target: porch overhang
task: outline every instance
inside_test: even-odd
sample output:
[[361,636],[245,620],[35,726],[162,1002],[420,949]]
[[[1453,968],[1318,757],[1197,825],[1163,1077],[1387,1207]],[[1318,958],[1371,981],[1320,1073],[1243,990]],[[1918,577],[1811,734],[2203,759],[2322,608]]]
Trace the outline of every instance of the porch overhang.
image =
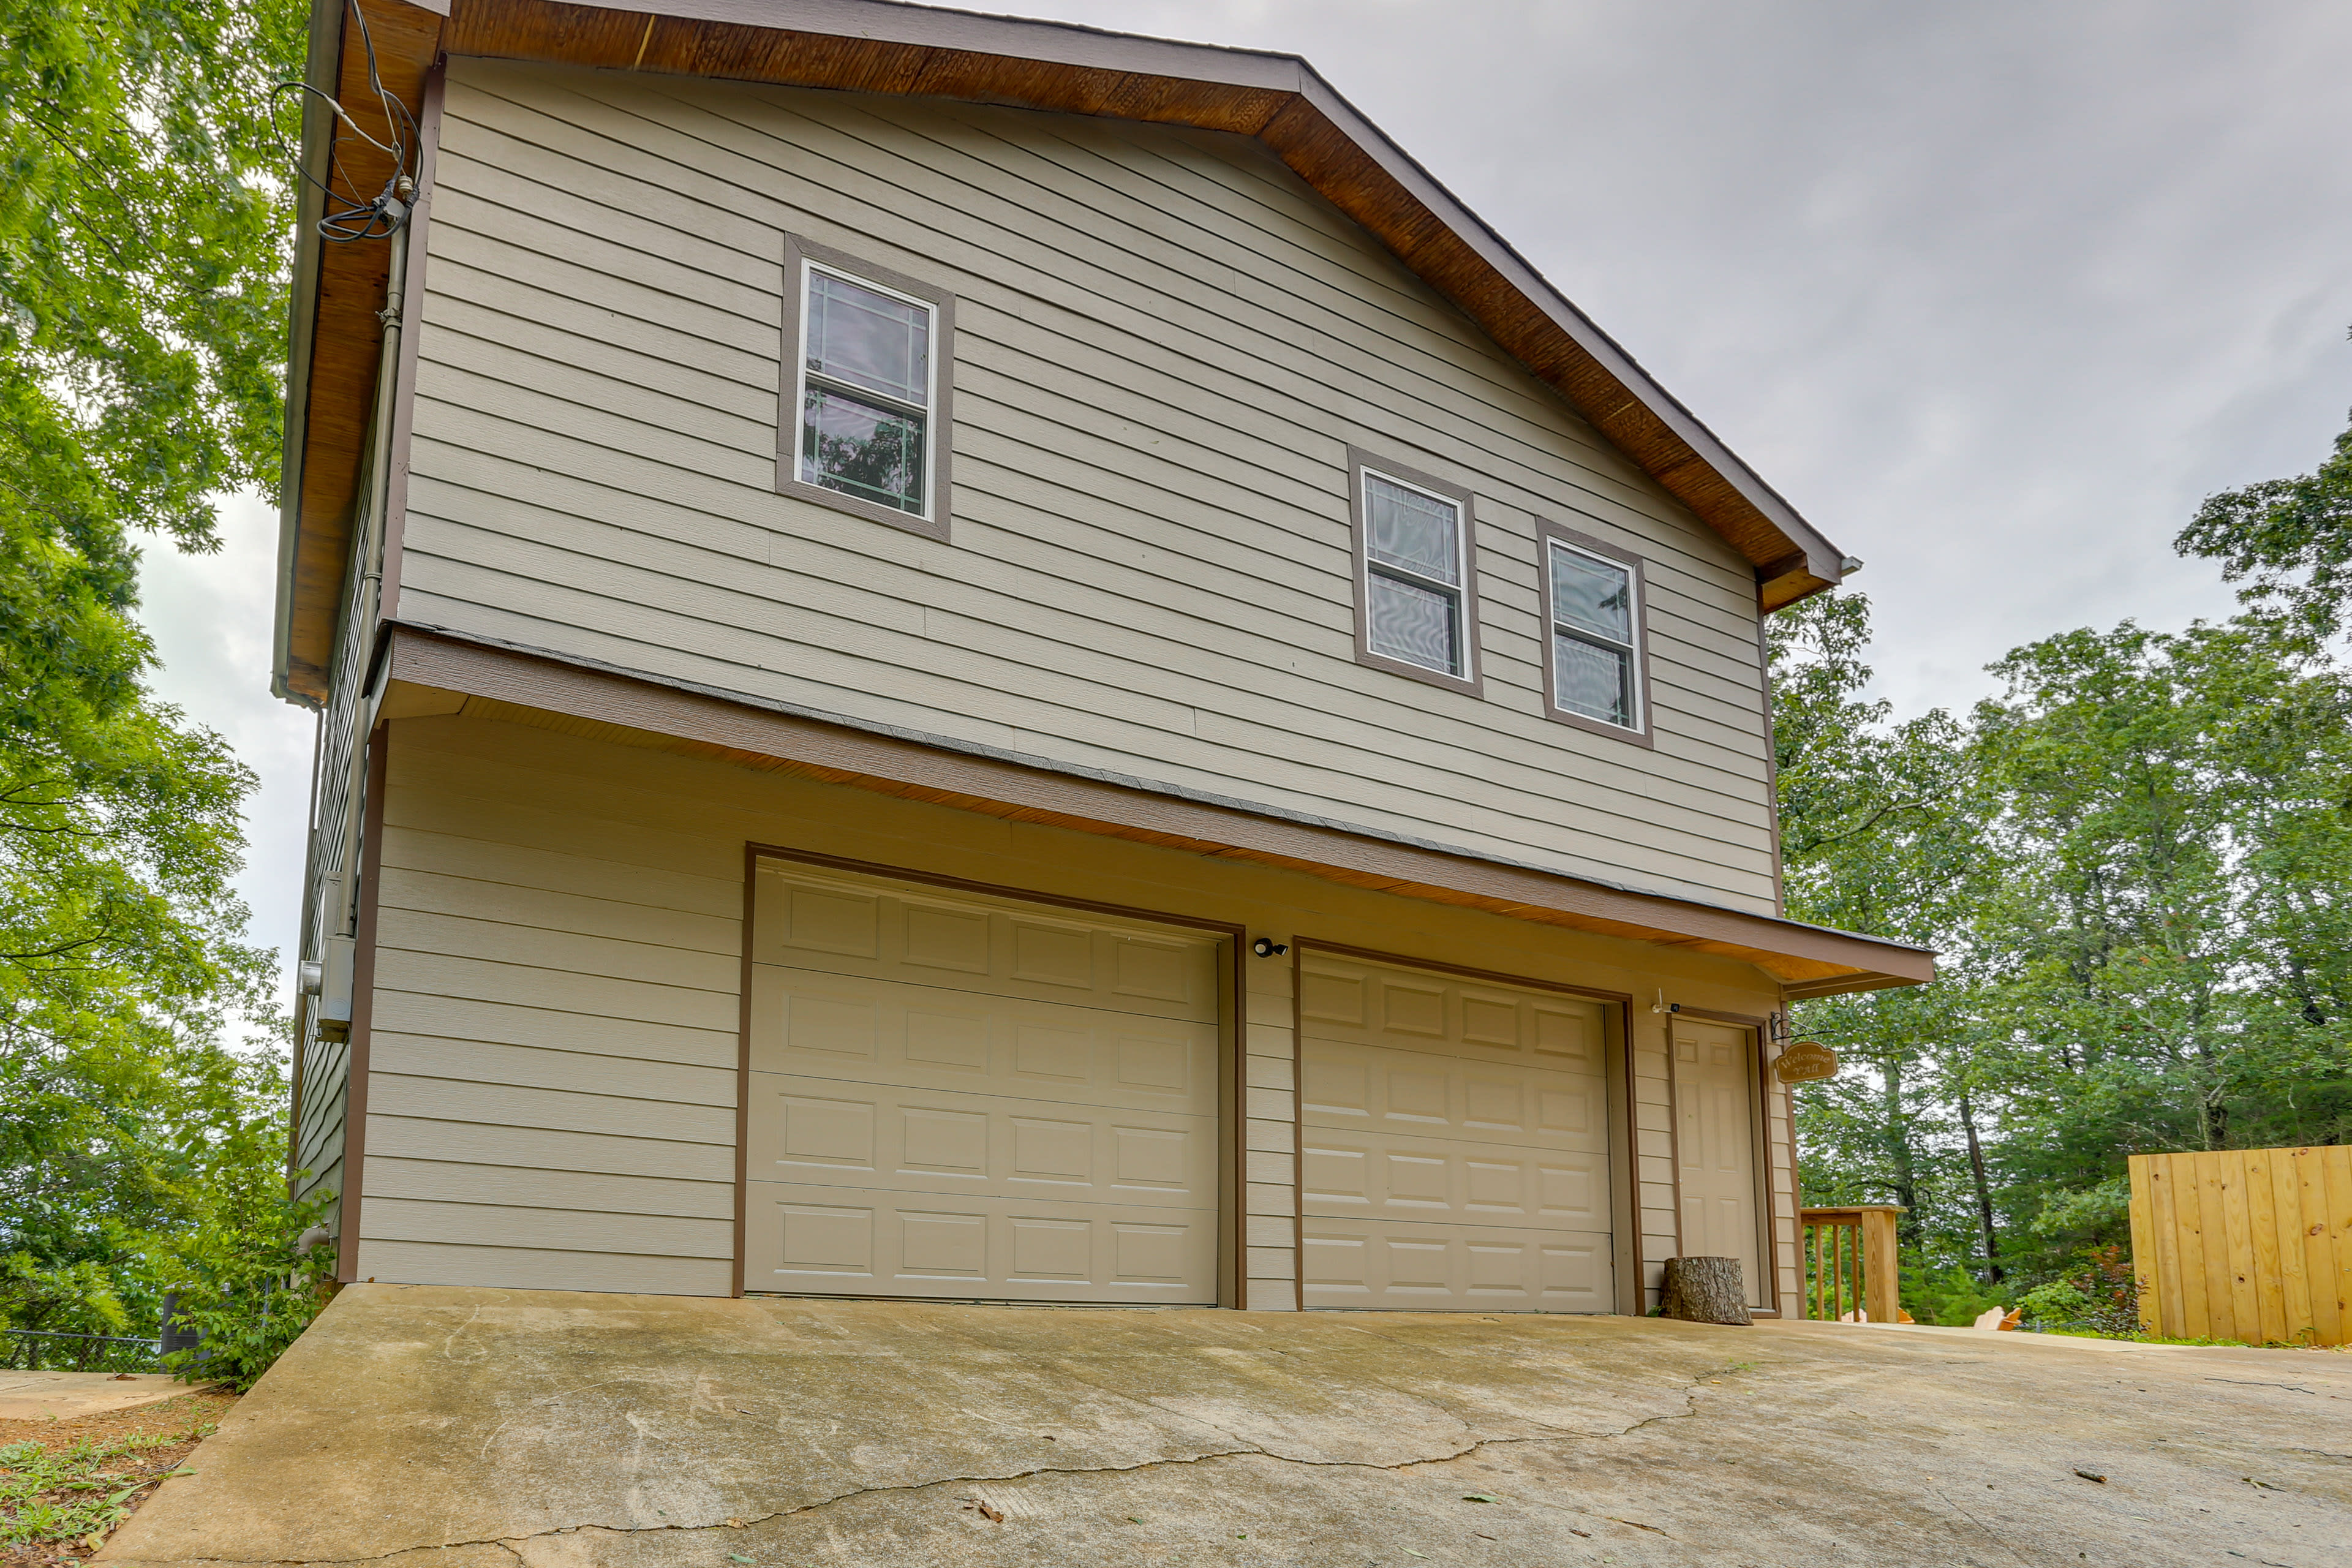
[[[441,53],[794,86],[937,97],[1200,128],[1255,137],[1471,319],[1752,564],[1763,613],[1835,585],[1845,557],[1515,250],[1296,56],[1167,41],[1074,26],[873,0],[669,0],[623,6],[525,0],[314,0],[310,79],[329,85],[362,130],[383,137],[358,29],[346,24],[352,4],[365,16],[383,85],[421,114],[426,73]],[[298,702],[323,702],[369,402],[374,384],[387,261],[383,244],[321,244],[310,203],[296,240],[274,690]],[[355,189],[373,192],[391,173],[383,154],[348,133],[333,148]],[[305,158],[321,169],[332,121],[318,111],[306,121]]]
[[372,689],[379,719],[452,713],[553,728],[1009,818],[1286,868],[1361,888],[1654,945],[1679,947],[1754,965],[1792,999],[1927,983],[1935,975],[1932,952],[1774,917],[1633,889],[1346,823],[882,724],[847,719],[436,628],[394,623],[387,629]]

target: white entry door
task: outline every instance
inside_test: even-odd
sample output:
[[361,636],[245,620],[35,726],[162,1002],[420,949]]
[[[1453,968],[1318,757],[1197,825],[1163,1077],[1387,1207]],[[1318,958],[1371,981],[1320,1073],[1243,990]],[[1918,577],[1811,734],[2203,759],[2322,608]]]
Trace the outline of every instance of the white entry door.
[[1605,1008],[1578,998],[1308,952],[1300,960],[1301,1257],[1304,1303],[1314,1307],[1588,1312],[1613,1311]]
[[1681,1249],[1687,1256],[1737,1257],[1741,1262],[1749,1307],[1765,1305],[1756,1184],[1756,1113],[1753,1035],[1743,1028],[1677,1017],[1674,1024],[1677,1135],[1682,1209]]
[[745,1286],[754,1291],[1088,1302],[1213,1304],[1217,1297],[1219,943],[1213,937],[1013,900],[940,891],[775,861],[760,863],[754,921]]

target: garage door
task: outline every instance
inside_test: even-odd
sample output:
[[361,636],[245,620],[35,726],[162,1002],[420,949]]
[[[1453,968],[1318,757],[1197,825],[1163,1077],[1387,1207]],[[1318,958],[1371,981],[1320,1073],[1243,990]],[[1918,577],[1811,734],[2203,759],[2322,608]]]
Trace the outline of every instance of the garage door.
[[1309,952],[1300,959],[1301,1224],[1304,1298],[1307,1307],[1613,1312],[1605,1008],[1577,998]]
[[754,915],[745,1288],[757,1291],[1091,1302],[1213,1303],[1217,1296],[1219,948],[1213,937],[1057,910],[761,862]]

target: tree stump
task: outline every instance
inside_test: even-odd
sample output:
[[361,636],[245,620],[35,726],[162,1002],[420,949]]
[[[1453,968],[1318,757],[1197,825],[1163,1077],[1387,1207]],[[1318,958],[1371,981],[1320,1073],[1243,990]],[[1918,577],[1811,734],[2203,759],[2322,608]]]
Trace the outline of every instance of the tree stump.
[[1679,1257],[1664,1261],[1660,1315],[1671,1320],[1748,1326],[1753,1321],[1746,1305],[1741,1261],[1730,1257]]

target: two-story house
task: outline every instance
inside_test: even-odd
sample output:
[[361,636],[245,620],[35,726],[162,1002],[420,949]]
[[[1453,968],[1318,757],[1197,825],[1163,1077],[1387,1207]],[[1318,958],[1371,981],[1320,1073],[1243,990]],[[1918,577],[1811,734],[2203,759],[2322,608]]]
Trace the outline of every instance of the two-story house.
[[1929,954],[1783,917],[1761,618],[1835,582],[1851,563],[1503,241],[1299,59],[869,0],[671,0],[624,7],[533,0],[318,0],[310,48],[310,174],[296,271],[276,689],[321,710],[295,1117],[303,1189],[334,1194],[342,1279],[614,1291],[1541,1311],[1641,1311],[1672,1255],[1738,1257],[1758,1310],[1793,1310],[1800,1285],[1790,1103],[1771,1070],[1787,1000],[1927,979]]

